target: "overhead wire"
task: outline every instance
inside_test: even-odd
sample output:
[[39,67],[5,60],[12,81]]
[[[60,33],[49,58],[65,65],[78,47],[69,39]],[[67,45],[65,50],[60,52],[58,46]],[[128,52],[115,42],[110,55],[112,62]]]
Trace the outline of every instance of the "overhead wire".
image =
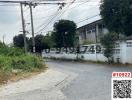
[[[36,34],[41,32],[42,31],[47,27],[48,27],[48,25],[52,22],[54,18],[58,16],[59,15],[57,15],[53,17],[43,28],[36,32]],[[66,7],[64,12],[58,13],[62,15],[63,14],[64,14],[67,9],[68,7],[69,9],[69,6],[73,3],[70,4]],[[76,0],[74,0],[74,1],[75,1]]]
[[[37,33],[41,32],[43,30],[51,23],[47,23],[49,24],[47,25],[39,31]],[[88,2],[90,2],[90,0],[87,1],[82,3],[79,5],[79,6],[84,4]],[[61,16],[68,10],[66,9],[63,13],[62,12],[60,16]],[[76,7],[72,7],[71,9],[75,8]],[[85,20],[89,20],[87,19],[89,18],[85,19]],[[83,21],[78,22],[81,23]],[[94,15],[93,17],[95,17]],[[90,18],[92,18],[91,16]],[[77,7],[78,7],[78,6],[77,5]],[[69,8],[69,7],[68,6],[68,8]],[[96,16],[97,16],[97,15],[96,14]]]
[[12,7],[16,6],[20,6],[17,4],[7,4],[9,5],[5,4],[0,4],[0,6],[4,7],[7,6],[14,6]]
[[[82,3],[79,5],[79,6],[84,4],[88,2],[90,2],[90,0],[87,1]],[[60,16],[61,16],[69,9],[67,9],[62,13],[61,14]],[[71,9],[75,8],[76,7],[72,7]],[[41,31],[45,29],[44,27]],[[67,8],[69,8],[68,6]],[[77,7],[78,7],[78,6],[77,5]],[[48,23],[48,25],[49,25],[49,24]],[[46,27],[47,27],[47,26],[46,25]],[[40,32],[40,31],[39,30],[39,32]]]
[[45,23],[41,24],[38,28],[43,26],[44,24],[44,27],[35,33],[38,34],[39,33],[47,27],[52,21],[52,20],[58,16],[58,13],[55,13],[57,14],[53,16],[45,26]]
[[72,9],[80,6],[88,2],[90,2],[90,0],[86,1],[84,1],[86,2],[82,1],[83,3],[80,4],[69,9]]
[[[72,9],[82,5],[90,1],[90,0],[86,1],[81,1],[82,3],[71,8],[69,9]],[[50,19],[49,23],[47,23],[43,29],[41,31],[45,29],[45,27],[47,27],[50,23],[50,21],[51,23],[53,19],[59,15],[55,15],[55,17],[54,15],[52,19],[51,17],[51,21]],[[62,16],[67,10],[67,9],[63,12],[59,13],[60,15],[58,16]],[[77,22],[78,23],[84,22],[82,21],[84,20]],[[23,10],[26,11],[30,8],[25,9],[27,10]],[[87,20],[89,19],[84,19]],[[77,3],[76,1],[75,3]],[[34,0],[32,0],[32,1],[33,1]],[[51,1],[52,1],[53,0],[51,0]],[[79,3],[79,2],[78,1],[78,3]],[[5,4],[5,6],[6,6],[6,5]],[[11,6],[11,5],[10,4],[10,6]],[[69,7],[68,6],[68,8],[69,8]],[[37,31],[37,33],[38,33],[38,32]]]
[[98,16],[101,14],[97,14],[95,15],[90,17],[86,17],[88,18],[82,20],[76,23],[78,24],[85,21]]
[[[55,14],[51,15],[39,18],[33,20],[41,20],[41,19],[49,17],[54,15]],[[84,4],[84,3],[80,5],[78,6],[80,6]],[[77,5],[76,7],[78,7]],[[75,8],[74,6],[73,8]],[[71,7],[70,9],[72,9]],[[84,2],[84,1],[83,0],[83,2]],[[86,1],[85,2],[86,4]],[[48,11],[49,11],[49,10],[48,9]]]
[[[47,10],[47,12],[51,11],[53,8],[52,6],[51,9]],[[28,14],[26,17],[28,17],[30,15]],[[26,20],[24,21],[28,21],[30,20]],[[38,12],[38,11],[37,10],[37,12]],[[53,16],[53,15],[52,14],[52,16]],[[46,17],[45,16],[45,18],[46,18]],[[34,18],[34,20],[35,20],[35,19]]]

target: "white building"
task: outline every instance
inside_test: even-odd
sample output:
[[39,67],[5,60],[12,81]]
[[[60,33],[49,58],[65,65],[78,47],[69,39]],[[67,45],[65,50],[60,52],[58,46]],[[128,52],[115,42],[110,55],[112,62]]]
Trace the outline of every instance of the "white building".
[[[87,45],[87,47],[88,47],[85,53],[81,53],[77,54],[76,52],[72,53],[68,52],[69,53],[65,53],[65,51],[59,52],[61,53],[56,53],[56,51],[54,51],[54,50],[49,53],[43,52],[42,55],[44,57],[51,58],[66,59],[71,59],[69,60],[73,59],[74,60],[78,58],[83,60],[90,61],[99,61],[103,62],[107,61],[107,59],[104,55],[102,51],[98,53],[97,54],[97,50],[95,49],[97,45],[93,44]],[[128,40],[124,41],[121,41],[116,43],[114,51],[114,55],[113,56],[114,62],[122,63],[125,64],[127,63],[132,64],[132,40]],[[92,46],[94,51],[94,52],[89,51]],[[83,50],[85,48],[82,48],[82,52]]]
[[78,27],[77,32],[79,36],[79,43],[82,44],[83,44],[84,41],[88,41],[93,43],[98,42],[100,41],[100,37],[104,34],[108,32],[108,30],[107,30],[102,22],[102,19],[98,19],[94,21],[80,27]]
[[[108,30],[106,29],[104,24],[103,23],[101,18],[96,18],[98,19],[95,19],[90,22],[89,22],[86,24],[78,27],[77,31],[79,35],[79,43],[82,44],[83,44],[84,41],[87,41],[93,43],[99,43],[100,41],[100,37],[105,34],[108,33]],[[114,58],[113,58],[115,62],[128,63],[132,63],[132,38],[128,38],[121,40],[117,42],[115,48],[113,52],[114,52]],[[97,59],[95,58],[91,60],[101,60],[101,58],[103,62],[105,59],[104,57],[104,59],[99,57],[99,59]],[[84,57],[86,60],[87,58],[91,59],[92,55],[91,57],[87,57],[85,58],[85,54]]]
[[[72,53],[66,53],[62,51],[61,53],[55,53],[54,51],[50,53],[44,53],[44,51],[42,55],[45,57],[52,58],[70,59],[75,59],[79,58],[83,60],[92,61],[103,61],[103,62],[107,61],[107,59],[104,55],[103,52],[102,52],[97,53],[97,49],[96,48],[97,44],[101,44],[99,43],[100,41],[100,37],[109,32],[108,31],[105,27],[106,26],[102,23],[102,19],[100,18],[95,19],[97,20],[93,20],[89,22],[85,23],[85,25],[82,25],[78,27],[77,31],[79,35],[79,43],[82,44],[83,44],[84,41],[88,41],[93,44],[86,45],[88,46],[88,47],[86,52],[84,53],[77,54],[76,52]],[[123,38],[123,39],[116,42],[115,47],[113,51],[114,52],[113,56],[114,62],[119,62],[124,64],[128,63],[132,64],[132,38],[129,37],[129,40],[128,38],[126,39]],[[92,46],[94,51],[95,52],[91,52],[89,51]],[[101,51],[103,48],[101,47],[103,46],[99,46],[102,48]]]

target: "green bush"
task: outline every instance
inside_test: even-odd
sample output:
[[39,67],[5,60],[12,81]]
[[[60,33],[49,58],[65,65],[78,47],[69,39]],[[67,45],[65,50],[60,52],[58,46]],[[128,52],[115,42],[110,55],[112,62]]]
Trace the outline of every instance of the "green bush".
[[24,55],[24,49],[16,48],[7,48],[9,49],[9,53],[8,51],[7,56],[19,56]]
[[0,55],[0,69],[7,72],[7,71],[11,71],[11,57]]
[[22,72],[30,72],[35,70],[39,70],[40,69],[45,68],[43,61],[44,60],[40,57],[32,54],[25,54],[23,49],[11,47],[9,47],[4,44],[3,45],[0,41],[0,83],[4,83],[8,81],[8,80],[11,76],[11,75]]
[[2,46],[4,47],[0,47],[0,55],[9,56],[19,56],[23,54],[24,54],[24,50],[19,48],[14,48],[12,47],[10,48],[6,46]]
[[104,35],[102,36],[104,37],[101,37],[100,41],[104,48],[105,48],[104,51],[104,56],[107,57],[109,63],[113,62],[113,51],[115,44],[115,43],[118,39],[118,34],[116,33],[111,32],[109,33],[108,33]]
[[15,57],[7,56],[0,56],[0,69],[4,70],[5,71],[12,71],[14,69],[18,69],[26,71],[30,71],[38,68],[42,68],[44,66],[43,63],[42,58],[40,57],[34,56],[36,55],[26,54],[28,55],[14,56]]
[[34,55],[29,54],[27,55],[23,55],[18,57],[14,57],[14,59],[12,59],[12,61],[11,65],[13,69],[19,69],[23,70],[28,71],[39,68],[42,68],[43,67],[43,63],[41,58]]
[[5,71],[10,72],[15,69],[19,69],[25,71],[31,71],[35,69],[39,69],[43,67],[44,66],[43,63],[43,59],[41,57],[31,54],[25,54],[23,49],[18,48],[8,47],[4,45],[0,44],[0,70],[1,70]]

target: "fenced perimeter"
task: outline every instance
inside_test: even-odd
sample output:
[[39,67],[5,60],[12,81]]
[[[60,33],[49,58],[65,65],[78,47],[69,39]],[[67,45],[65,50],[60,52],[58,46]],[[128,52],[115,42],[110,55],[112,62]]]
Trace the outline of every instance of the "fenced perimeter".
[[[48,49],[43,51],[42,55],[43,57],[52,58],[67,59],[74,59],[72,60],[79,59],[83,60],[96,61],[100,61],[104,62],[108,60],[107,59],[104,55],[103,52],[104,48],[99,44],[91,44],[89,45],[84,45],[80,46],[80,51],[81,52],[77,53],[78,50],[74,48],[53,48],[49,50]],[[115,46],[114,50],[113,51],[114,53],[113,58],[114,62],[119,62],[124,64],[127,63],[132,63],[132,40],[129,40],[125,41],[121,41],[116,43]]]

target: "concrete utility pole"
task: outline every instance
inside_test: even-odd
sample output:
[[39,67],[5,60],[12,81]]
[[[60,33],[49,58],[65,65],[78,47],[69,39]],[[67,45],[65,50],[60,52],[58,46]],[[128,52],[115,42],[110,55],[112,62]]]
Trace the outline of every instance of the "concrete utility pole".
[[26,36],[25,25],[23,12],[23,6],[21,2],[20,5],[21,9],[21,13],[22,25],[23,33],[24,39],[24,43],[25,53],[27,53],[27,45]]
[[3,34],[3,44],[5,44],[5,40],[4,42],[5,38],[5,34]]
[[31,22],[32,35],[32,39],[33,47],[33,53],[37,52],[36,51],[35,47],[35,43],[34,32],[34,30],[33,17],[32,10],[32,3],[30,3],[29,6],[30,10]]

